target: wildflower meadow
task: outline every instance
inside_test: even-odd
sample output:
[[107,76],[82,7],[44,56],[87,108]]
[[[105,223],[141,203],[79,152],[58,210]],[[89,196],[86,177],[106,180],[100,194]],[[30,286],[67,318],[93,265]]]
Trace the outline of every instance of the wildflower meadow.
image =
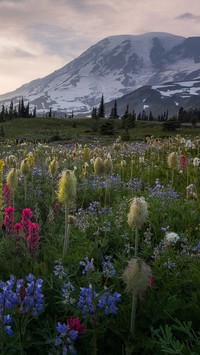
[[40,354],[121,355],[200,354],[200,198],[200,137],[186,139],[178,135],[172,138],[159,138],[149,137],[145,141],[123,142],[120,138],[104,146],[100,143],[78,144],[47,144],[26,142],[21,144],[6,143],[1,145],[0,172],[0,354]]

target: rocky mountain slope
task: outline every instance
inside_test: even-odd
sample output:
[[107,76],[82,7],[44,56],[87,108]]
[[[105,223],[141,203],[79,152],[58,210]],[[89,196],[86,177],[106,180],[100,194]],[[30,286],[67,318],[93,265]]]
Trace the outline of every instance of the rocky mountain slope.
[[[162,84],[169,82],[175,82],[169,86],[175,85],[176,90],[178,90],[178,86],[182,87],[181,81],[194,81],[194,86],[200,77],[200,37],[191,37],[187,38],[166,33],[157,33],[153,32],[140,35],[122,35],[109,37],[104,39],[91,47],[74,60],[55,72],[43,78],[34,80],[22,86],[14,91],[0,96],[0,102],[9,105],[11,98],[16,105],[23,95],[25,103],[29,101],[30,107],[37,106],[37,113],[42,114],[50,110],[62,113],[69,113],[73,110],[75,115],[80,115],[85,116],[89,114],[94,106],[98,106],[100,99],[103,93],[105,102],[109,102],[113,100],[134,92],[135,101],[140,111],[144,105],[149,106],[150,102],[146,101],[145,92],[150,89],[151,93],[150,97],[154,97],[159,98],[159,106],[165,103],[170,96],[162,93],[168,87]],[[188,93],[190,97],[199,95],[198,90],[194,93],[191,89]],[[181,102],[176,100],[173,105],[177,106],[176,101],[180,106]],[[157,110],[164,109],[158,107]]]

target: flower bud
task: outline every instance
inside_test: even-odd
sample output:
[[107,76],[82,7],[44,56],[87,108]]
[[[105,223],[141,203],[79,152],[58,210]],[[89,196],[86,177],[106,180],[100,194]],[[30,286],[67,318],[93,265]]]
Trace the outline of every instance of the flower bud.
[[100,176],[102,176],[104,173],[104,164],[101,158],[99,157],[97,157],[94,162],[94,171],[95,175]]
[[65,205],[72,205],[76,198],[76,177],[73,171],[68,170],[64,170],[60,179],[59,184],[58,198],[59,202]]
[[57,163],[56,159],[54,159],[50,162],[49,167],[49,172],[52,178],[54,175],[55,175],[58,169],[58,161]]
[[17,169],[15,168],[11,168],[6,178],[6,182],[8,186],[11,190],[15,190],[18,184],[18,178]]
[[173,152],[169,154],[168,159],[168,165],[170,169],[174,169],[178,168],[179,163],[178,158],[178,154],[175,152]]
[[121,276],[126,284],[126,292],[132,294],[136,293],[135,294],[141,297],[147,289],[150,284],[152,277],[152,272],[150,266],[149,266],[143,261],[137,258],[134,258],[129,261],[128,265]]
[[130,228],[135,229],[141,229],[141,228],[146,221],[148,216],[148,207],[146,202],[144,198],[142,197],[135,197],[132,201],[131,205],[130,206],[130,210],[128,214],[128,224]]
[[30,167],[29,162],[27,157],[26,159],[22,160],[21,164],[20,165],[20,173],[25,176],[26,176],[28,175],[30,171]]
[[110,158],[106,158],[104,161],[104,172],[106,176],[111,175],[113,167],[112,160]]

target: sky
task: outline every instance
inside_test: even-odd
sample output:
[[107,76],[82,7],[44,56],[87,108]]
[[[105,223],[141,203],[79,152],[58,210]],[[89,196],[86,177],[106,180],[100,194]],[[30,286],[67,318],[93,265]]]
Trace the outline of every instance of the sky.
[[0,0],[0,94],[12,91],[24,84],[36,79],[43,77],[62,67],[80,55],[92,45],[109,36],[127,34],[137,35],[147,32],[166,32],[186,37],[195,36],[200,36],[200,0]]

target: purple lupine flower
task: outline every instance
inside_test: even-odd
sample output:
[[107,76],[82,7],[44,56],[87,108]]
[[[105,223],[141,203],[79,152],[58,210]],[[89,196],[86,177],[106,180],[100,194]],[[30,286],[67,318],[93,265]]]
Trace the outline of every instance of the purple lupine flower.
[[[44,296],[42,292],[43,279],[35,279],[35,275],[30,274],[25,278],[25,282],[23,279],[16,280],[14,276],[11,275],[9,280],[5,282],[0,281],[0,316],[2,320],[3,324],[3,328],[9,335],[13,335],[14,332],[9,324],[13,322],[15,312],[25,314],[30,313],[33,317],[37,317],[39,312],[44,310]],[[6,312],[11,311],[12,311],[12,315],[9,313]]]
[[79,295],[79,300],[77,304],[77,307],[81,309],[84,315],[90,313],[90,314],[94,313],[94,306],[95,298],[99,297],[98,296],[98,293],[95,292],[91,284],[90,283],[88,288],[84,287],[82,287]]
[[107,278],[111,278],[115,275],[116,271],[113,265],[110,260],[111,260],[111,257],[109,256],[105,256],[105,261],[102,262],[102,271],[103,275],[107,277]]
[[72,285],[70,281],[69,281],[63,285],[62,292],[63,300],[63,304],[73,304],[77,301],[73,298],[73,294],[75,290],[74,286]]
[[83,271],[82,269],[82,274],[87,274],[85,273],[89,272],[89,270],[94,270],[94,260],[92,257],[90,261],[89,258],[86,256],[84,260],[86,261],[82,261],[81,260],[80,265],[84,267]]
[[98,308],[103,309],[106,315],[111,315],[109,314],[116,315],[117,313],[117,309],[118,311],[117,304],[117,303],[121,302],[121,294],[117,293],[119,292],[114,292],[112,295],[109,291],[106,291],[99,300],[97,306]]
[[2,328],[6,331],[7,334],[11,336],[14,335],[14,331],[12,329],[10,325],[6,325]]
[[56,328],[56,330],[58,334],[55,339],[55,343],[54,341],[55,346],[60,348],[61,352],[62,355],[76,355],[76,351],[74,346],[74,342],[78,337],[78,331],[74,330],[70,330],[65,323],[58,322]]
[[63,264],[62,266],[62,261],[60,258],[59,260],[55,260],[54,263],[55,267],[54,265],[54,269],[53,272],[56,277],[57,275],[59,279],[61,279],[66,276],[66,273]]

